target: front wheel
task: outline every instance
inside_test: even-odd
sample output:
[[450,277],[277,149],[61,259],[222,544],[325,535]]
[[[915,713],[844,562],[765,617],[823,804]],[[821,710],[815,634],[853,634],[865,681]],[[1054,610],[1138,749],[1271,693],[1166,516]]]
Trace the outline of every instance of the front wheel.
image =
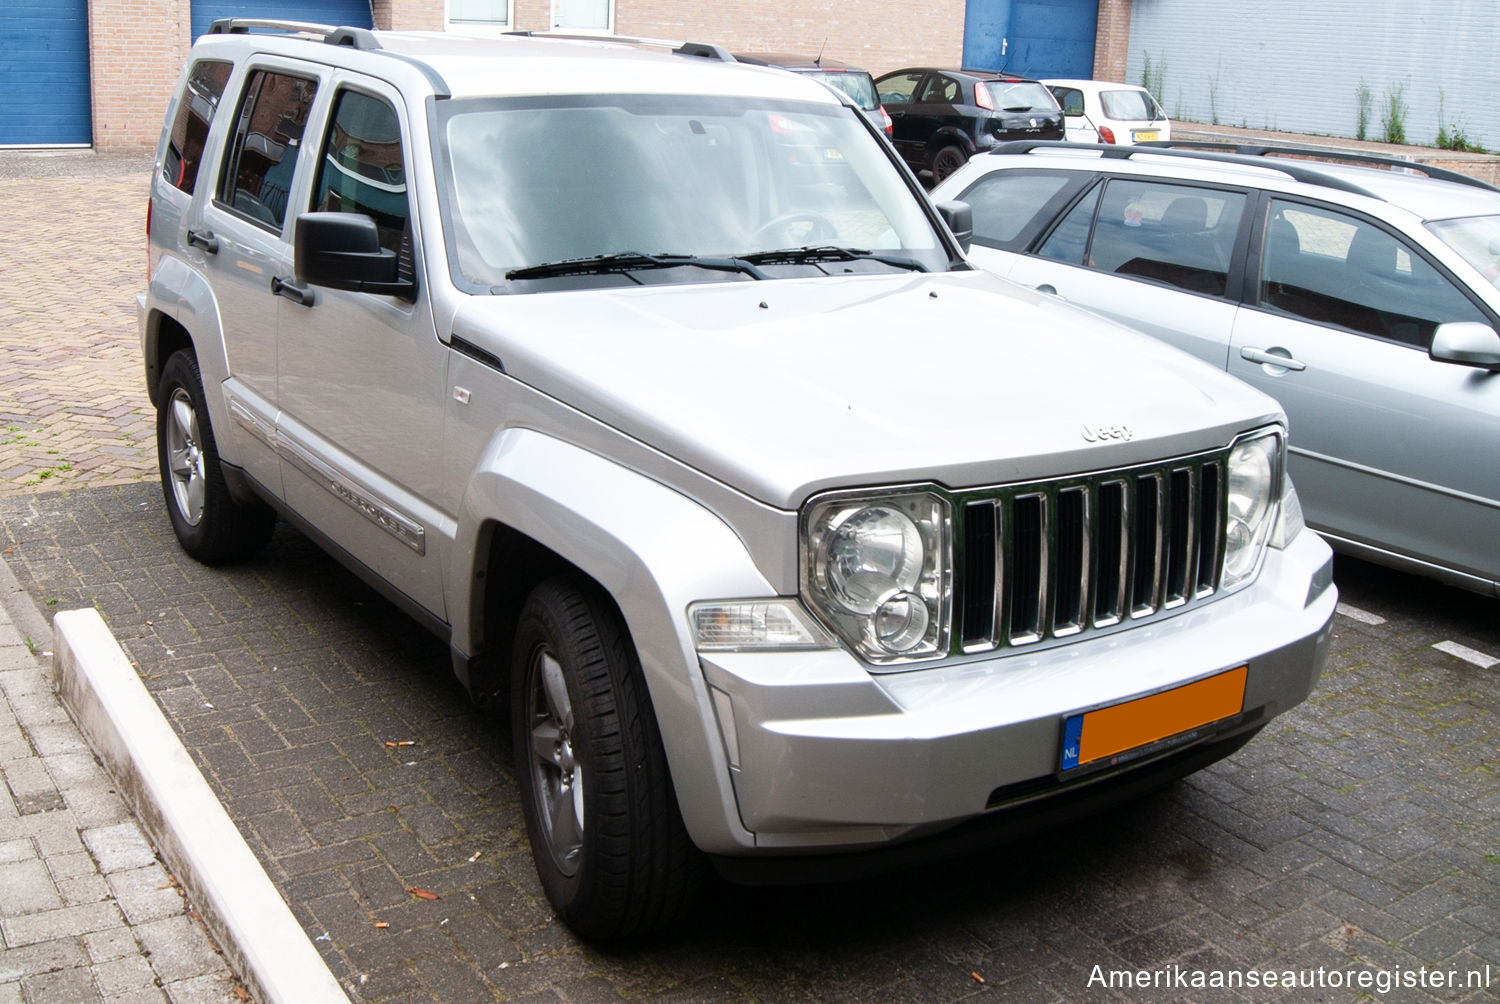
[[269,540],[275,521],[275,513],[265,506],[241,503],[232,496],[223,477],[216,441],[209,421],[198,364],[193,354],[183,349],[173,354],[164,366],[158,396],[157,433],[159,468],[164,496],[173,529],[182,547],[194,558],[211,565],[249,558]]
[[514,759],[536,870],[553,909],[576,933],[589,938],[617,938],[663,928],[684,915],[694,902],[703,872],[703,860],[683,828],[650,700],[628,635],[608,598],[588,584],[563,577],[543,583],[531,594],[520,615],[512,665],[511,717]]

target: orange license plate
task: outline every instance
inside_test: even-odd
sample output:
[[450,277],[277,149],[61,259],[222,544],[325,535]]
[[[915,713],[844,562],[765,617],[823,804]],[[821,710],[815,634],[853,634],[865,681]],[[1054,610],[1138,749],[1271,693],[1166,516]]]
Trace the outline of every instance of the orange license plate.
[[1174,737],[1183,736],[1207,725],[1235,716],[1242,711],[1248,667],[1243,666],[1174,689],[1115,705],[1069,716],[1064,722],[1061,768],[1064,772],[1098,761],[1105,760]]

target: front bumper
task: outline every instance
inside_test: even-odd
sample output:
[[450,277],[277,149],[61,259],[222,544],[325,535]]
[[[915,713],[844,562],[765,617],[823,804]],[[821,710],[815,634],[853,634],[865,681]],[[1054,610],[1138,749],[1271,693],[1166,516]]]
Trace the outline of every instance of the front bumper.
[[[1232,736],[1249,732],[1308,697],[1328,654],[1336,593],[1331,582],[1331,550],[1312,533],[1304,532],[1284,550],[1270,550],[1256,583],[1237,593],[1169,618],[1062,646],[895,673],[873,674],[846,651],[701,654],[700,663],[719,724],[740,821],[753,836],[753,846],[704,848],[719,854],[777,854],[866,849],[908,840],[1047,798],[1075,798],[1086,789],[1105,802],[1127,776],[1197,748],[1233,749]],[[1060,770],[1064,719],[1070,715],[1164,691],[1239,666],[1247,666],[1242,712],[1151,748],[1150,754],[1108,770]]]

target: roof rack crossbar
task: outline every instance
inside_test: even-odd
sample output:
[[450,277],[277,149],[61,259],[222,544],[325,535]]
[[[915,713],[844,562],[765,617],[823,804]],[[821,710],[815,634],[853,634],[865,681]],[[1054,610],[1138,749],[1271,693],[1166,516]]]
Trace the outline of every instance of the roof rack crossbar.
[[668,48],[676,54],[707,58],[725,62],[736,62],[735,57],[723,46],[712,43],[611,35],[576,34],[529,30],[515,30],[503,34],[530,38],[598,42],[627,45],[655,46]]
[[209,34],[250,34],[252,29],[262,29],[318,37],[327,44],[340,45],[362,50],[375,50],[383,48],[371,30],[363,28],[280,19],[246,18],[227,18],[214,21],[209,28]]
[[1195,152],[1171,149],[1166,147],[1154,148],[1147,144],[1128,146],[1037,140],[1010,141],[997,145],[988,152],[999,155],[1028,153],[1037,149],[1074,149],[1098,152],[1103,159],[1127,160],[1135,156],[1143,154],[1220,162],[1277,171],[1297,181],[1378,199],[1379,196],[1356,184],[1296,162],[1279,161],[1274,163],[1246,156],[1205,151]]
[[1495,191],[1496,187],[1481,180],[1459,172],[1405,158],[1346,150],[1332,147],[1244,143],[1229,141],[1189,141],[1169,140],[1149,142],[1141,145],[1160,149],[1217,150],[1249,157],[1313,157],[1325,160],[1360,165],[1369,165],[1416,172],[1432,178]]

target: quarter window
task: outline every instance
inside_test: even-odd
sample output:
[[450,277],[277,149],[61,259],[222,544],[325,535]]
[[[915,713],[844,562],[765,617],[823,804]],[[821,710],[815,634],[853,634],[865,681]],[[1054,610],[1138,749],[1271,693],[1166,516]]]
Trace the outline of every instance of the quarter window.
[[1425,349],[1429,347],[1437,324],[1458,321],[1489,322],[1480,309],[1440,271],[1398,238],[1369,221],[1317,207],[1273,199],[1270,208],[1262,264],[1259,297],[1260,306],[1319,324],[1334,325]]
[[280,230],[285,220],[287,202],[303,134],[317,86],[317,81],[270,71],[254,71],[249,78],[222,191],[223,202],[237,212],[273,230]]
[[313,200],[313,210],[368,214],[377,223],[382,247],[400,252],[407,231],[408,199],[399,121],[392,105],[381,99],[354,90],[339,91],[318,167]]
[[177,188],[190,193],[194,190],[209,129],[232,68],[232,63],[216,60],[203,60],[194,64],[189,74],[169,136],[163,167],[163,177]]

